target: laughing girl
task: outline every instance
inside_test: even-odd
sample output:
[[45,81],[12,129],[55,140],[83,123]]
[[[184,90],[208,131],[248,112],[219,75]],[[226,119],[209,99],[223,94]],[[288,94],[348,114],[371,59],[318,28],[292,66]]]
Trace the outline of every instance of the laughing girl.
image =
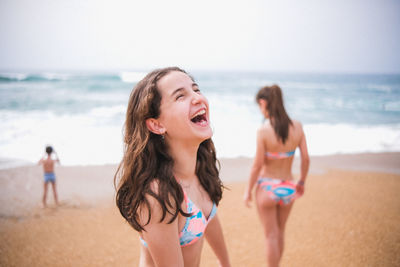
[[221,226],[217,213],[217,207],[221,199],[223,186],[219,177],[215,148],[211,138],[212,134],[209,115],[209,103],[192,77],[183,70],[176,67],[171,67],[152,71],[135,86],[130,97],[126,117],[124,133],[124,155],[114,179],[118,182],[116,200],[117,205],[122,215],[139,234],[141,243],[141,253],[139,266],[199,266],[204,239],[206,239],[217,256],[220,266],[230,266]]

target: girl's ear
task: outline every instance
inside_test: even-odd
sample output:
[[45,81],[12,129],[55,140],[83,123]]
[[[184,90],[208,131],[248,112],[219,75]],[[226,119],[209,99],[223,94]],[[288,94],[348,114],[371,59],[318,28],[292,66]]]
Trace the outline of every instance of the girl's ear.
[[146,125],[149,131],[150,131],[155,134],[161,135],[165,134],[166,130],[164,126],[156,119],[152,118],[150,118],[146,120]]

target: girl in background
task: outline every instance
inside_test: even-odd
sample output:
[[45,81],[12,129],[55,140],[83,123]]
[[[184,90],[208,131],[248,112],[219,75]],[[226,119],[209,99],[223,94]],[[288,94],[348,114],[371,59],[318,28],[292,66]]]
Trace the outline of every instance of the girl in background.
[[[257,139],[256,152],[247,186],[244,196],[244,202],[249,208],[252,197],[252,190],[256,186],[256,204],[260,219],[263,226],[266,246],[267,265],[271,267],[278,266],[283,253],[284,245],[284,238],[285,226],[291,209],[293,205],[293,201],[304,193],[304,186],[309,167],[309,157],[306,142],[306,138],[300,122],[290,119],[284,107],[282,93],[279,86],[274,85],[272,86],[266,86],[260,89],[256,96],[256,100],[263,116],[268,120],[261,126],[257,132]],[[300,179],[295,183],[292,173],[292,164],[296,148],[299,148],[301,159],[301,172]]]
[[[44,176],[44,188],[43,195],[42,199],[43,207],[47,207],[46,201],[47,197],[48,188],[48,184],[51,183],[53,191],[53,194],[56,205],[58,205],[58,197],[56,187],[56,179],[54,169],[55,162],[60,163],[60,161],[57,154],[54,149],[50,146],[46,146],[45,153],[46,151],[46,156],[45,156],[39,160],[38,165],[42,165],[43,166]],[[55,160],[53,160],[51,156],[53,152],[55,156]]]

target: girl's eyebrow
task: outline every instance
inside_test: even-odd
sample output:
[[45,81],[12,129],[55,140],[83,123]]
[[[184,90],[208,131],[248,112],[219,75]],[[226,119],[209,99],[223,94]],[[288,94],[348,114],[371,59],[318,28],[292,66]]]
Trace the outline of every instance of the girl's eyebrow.
[[172,96],[173,96],[178,93],[185,90],[184,89],[182,86],[181,88],[179,88],[173,91],[171,95]]

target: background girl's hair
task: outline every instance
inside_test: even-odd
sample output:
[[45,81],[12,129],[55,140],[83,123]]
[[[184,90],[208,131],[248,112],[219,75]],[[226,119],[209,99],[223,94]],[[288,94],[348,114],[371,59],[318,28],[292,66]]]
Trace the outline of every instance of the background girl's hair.
[[50,146],[46,146],[45,150],[47,154],[51,154],[53,150],[54,149]]
[[[167,152],[167,145],[160,135],[152,134],[146,126],[146,118],[159,118],[160,112],[161,96],[157,87],[157,82],[172,71],[187,72],[177,67],[169,67],[155,70],[146,75],[134,88],[131,93],[128,105],[124,130],[124,155],[114,177],[114,185],[118,182],[116,198],[116,203],[122,215],[136,231],[142,231],[144,226],[150,222],[151,216],[151,208],[148,200],[150,196],[156,199],[162,209],[162,217],[160,222],[164,220],[167,212],[173,216],[168,223],[174,222],[179,213],[185,216],[191,216],[181,209],[181,204],[185,198],[181,187],[173,175],[173,160]],[[216,153],[212,139],[207,139],[200,144],[197,154],[196,173],[201,184],[213,202],[218,204],[222,196],[222,183],[219,177],[219,163],[216,158]],[[149,216],[146,223],[139,220],[139,210],[147,207]]]
[[257,103],[261,99],[267,100],[267,109],[270,118],[270,122],[273,127],[278,139],[285,143],[288,137],[289,129],[289,125],[292,125],[292,122],[286,111],[284,106],[281,88],[277,85],[270,86],[266,86],[260,89],[257,94],[256,99]]

